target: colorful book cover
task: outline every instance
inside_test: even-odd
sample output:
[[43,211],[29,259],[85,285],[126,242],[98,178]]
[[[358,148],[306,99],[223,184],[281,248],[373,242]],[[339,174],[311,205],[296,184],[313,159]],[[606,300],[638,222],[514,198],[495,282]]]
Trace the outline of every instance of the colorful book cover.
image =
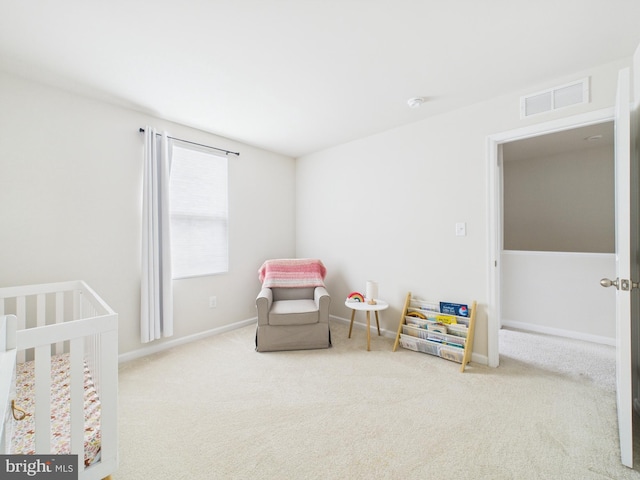
[[457,324],[457,321],[455,317],[450,315],[437,315],[435,320],[439,323],[447,325],[452,324]]
[[468,305],[446,302],[440,302],[440,309],[441,313],[442,313],[464,317],[469,317],[469,312]]

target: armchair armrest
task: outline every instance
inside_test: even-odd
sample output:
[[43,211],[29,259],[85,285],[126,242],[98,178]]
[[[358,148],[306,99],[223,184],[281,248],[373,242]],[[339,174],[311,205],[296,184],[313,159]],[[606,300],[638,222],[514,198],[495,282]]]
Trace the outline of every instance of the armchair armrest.
[[256,305],[258,317],[258,325],[268,325],[268,317],[271,306],[273,302],[273,294],[271,288],[262,288],[256,299]]
[[330,296],[328,292],[325,287],[316,287],[314,291],[314,300],[318,308],[319,312],[319,321],[322,323],[329,323],[329,311],[331,300]]

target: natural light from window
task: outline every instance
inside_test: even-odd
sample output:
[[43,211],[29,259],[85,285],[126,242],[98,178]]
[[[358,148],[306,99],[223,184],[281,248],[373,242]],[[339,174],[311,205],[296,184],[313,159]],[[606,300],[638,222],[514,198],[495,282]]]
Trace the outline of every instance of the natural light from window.
[[170,202],[172,267],[174,279],[223,273],[228,272],[228,170],[227,157],[212,150],[173,141],[171,147]]

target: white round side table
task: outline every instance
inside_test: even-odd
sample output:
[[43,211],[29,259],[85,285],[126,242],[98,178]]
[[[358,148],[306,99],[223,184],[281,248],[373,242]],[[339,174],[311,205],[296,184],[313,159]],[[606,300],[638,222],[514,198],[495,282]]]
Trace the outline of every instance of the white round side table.
[[367,351],[370,351],[370,314],[373,310],[375,314],[378,336],[380,336],[379,317],[378,311],[387,309],[390,305],[388,303],[382,300],[376,299],[376,304],[371,304],[364,302],[345,301],[345,305],[352,310],[351,320],[350,325],[348,338],[351,338],[352,329],[356,311],[362,311],[366,312],[367,327]]

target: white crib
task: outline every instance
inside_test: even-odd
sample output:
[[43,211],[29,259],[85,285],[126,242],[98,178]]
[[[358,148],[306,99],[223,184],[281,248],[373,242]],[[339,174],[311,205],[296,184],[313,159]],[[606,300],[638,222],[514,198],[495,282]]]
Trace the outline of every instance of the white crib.
[[[17,448],[29,436],[33,444],[31,453],[40,454],[70,453],[78,455],[78,479],[89,480],[106,478],[116,471],[118,463],[117,439],[118,315],[83,281],[60,283],[0,288],[0,413],[4,414],[0,434],[0,447],[3,453],[27,454]],[[27,420],[33,421],[33,435],[16,435],[20,428],[21,407],[17,401],[14,409],[11,403],[21,391],[15,387],[16,369],[20,372],[28,371],[33,373],[33,411],[27,411]],[[60,368],[56,365],[65,365],[64,379],[66,413],[59,417],[70,419],[65,429],[68,433],[68,439],[60,440],[61,432],[52,430],[52,416],[56,418],[58,406],[51,401],[62,388],[53,378]],[[94,436],[96,448],[88,460],[87,435],[85,425],[89,404],[85,405],[87,384],[93,394],[91,412],[98,412],[87,430]]]

